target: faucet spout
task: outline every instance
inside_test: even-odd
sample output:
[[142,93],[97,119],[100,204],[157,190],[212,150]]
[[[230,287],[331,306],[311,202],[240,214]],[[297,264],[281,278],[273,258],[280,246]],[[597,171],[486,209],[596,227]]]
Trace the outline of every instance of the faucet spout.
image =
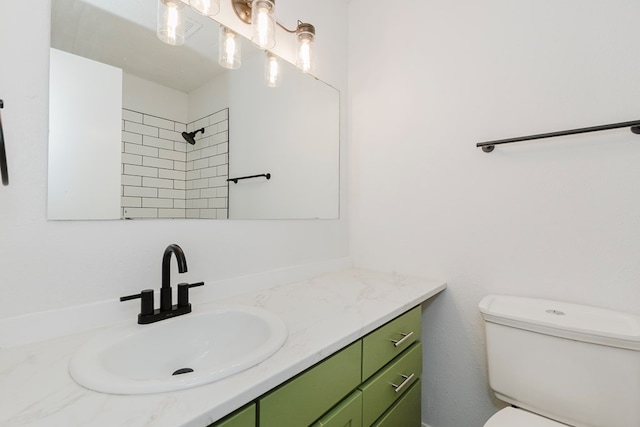
[[178,267],[179,273],[183,273],[187,272],[187,267],[186,258],[181,248],[176,244],[171,244],[164,251],[162,262],[162,286],[160,290],[160,308],[154,309],[154,291],[151,289],[145,289],[138,294],[121,297],[119,301],[126,301],[134,299],[141,299],[141,310],[138,316],[138,324],[148,324],[186,314],[192,312],[192,307],[189,301],[189,289],[195,287],[204,285],[204,282],[191,283],[179,283],[177,286],[177,304],[173,306],[172,297],[171,277],[170,270],[172,253],[175,256]]
[[186,258],[182,249],[176,244],[171,244],[165,249],[162,262],[162,275],[161,300],[160,311],[168,311],[172,310],[172,291],[170,281],[171,276],[170,273],[170,267],[171,255],[174,254],[178,265],[178,269],[179,273],[187,272],[187,267]]

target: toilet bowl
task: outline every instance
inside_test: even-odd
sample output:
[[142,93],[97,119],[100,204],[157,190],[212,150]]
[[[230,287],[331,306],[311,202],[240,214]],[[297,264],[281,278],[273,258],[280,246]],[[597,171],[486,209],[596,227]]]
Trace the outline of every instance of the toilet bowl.
[[544,417],[519,409],[511,407],[507,407],[494,414],[484,425],[484,427],[568,427],[568,426]]

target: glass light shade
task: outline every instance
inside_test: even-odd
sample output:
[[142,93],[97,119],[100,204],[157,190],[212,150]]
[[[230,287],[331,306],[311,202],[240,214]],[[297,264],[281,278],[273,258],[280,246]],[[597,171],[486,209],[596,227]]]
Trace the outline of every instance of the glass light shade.
[[280,86],[282,82],[282,71],[278,59],[278,57],[268,51],[266,54],[265,71],[265,83],[267,87],[275,88]]
[[202,15],[211,17],[217,15],[220,10],[220,0],[189,0],[189,3],[192,8]]
[[158,0],[157,15],[157,35],[160,40],[170,45],[179,46],[184,44],[185,36],[183,14],[183,10],[184,4],[179,0]]
[[252,7],[252,16],[251,20],[252,24],[252,40],[253,44],[262,49],[270,49],[274,47],[276,43],[275,38],[275,17],[274,19],[275,6],[273,2],[269,0],[253,0]]
[[230,69],[236,69],[240,67],[241,63],[241,41],[239,35],[228,28],[220,25],[219,48],[219,64],[224,67]]
[[296,66],[304,73],[309,73],[315,70],[315,51],[313,47],[313,43],[315,35],[314,32],[313,27],[310,29],[304,25],[300,26],[296,34],[297,40]]

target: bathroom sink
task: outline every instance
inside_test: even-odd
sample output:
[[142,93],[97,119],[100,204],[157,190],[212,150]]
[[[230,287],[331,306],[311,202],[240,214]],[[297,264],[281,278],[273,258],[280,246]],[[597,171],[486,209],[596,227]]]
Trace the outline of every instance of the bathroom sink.
[[211,305],[200,307],[201,311],[148,325],[138,325],[133,322],[115,326],[92,338],[75,353],[69,364],[69,372],[73,379],[84,387],[100,392],[118,394],[144,394],[180,390],[216,381],[254,366],[274,354],[283,344],[287,337],[286,327],[282,320],[266,310],[250,306]]

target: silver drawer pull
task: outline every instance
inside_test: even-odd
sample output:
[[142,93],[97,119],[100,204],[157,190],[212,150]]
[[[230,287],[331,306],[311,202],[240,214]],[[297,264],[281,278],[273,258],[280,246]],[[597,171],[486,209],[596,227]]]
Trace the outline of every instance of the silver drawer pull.
[[391,386],[395,389],[393,390],[397,393],[414,378],[414,374],[413,372],[410,376],[402,375],[403,381],[400,385],[397,385],[392,383]]
[[407,334],[403,333],[400,334],[404,337],[399,340],[390,340],[394,345],[396,347],[400,346],[406,340],[413,335],[413,331],[412,331]]

